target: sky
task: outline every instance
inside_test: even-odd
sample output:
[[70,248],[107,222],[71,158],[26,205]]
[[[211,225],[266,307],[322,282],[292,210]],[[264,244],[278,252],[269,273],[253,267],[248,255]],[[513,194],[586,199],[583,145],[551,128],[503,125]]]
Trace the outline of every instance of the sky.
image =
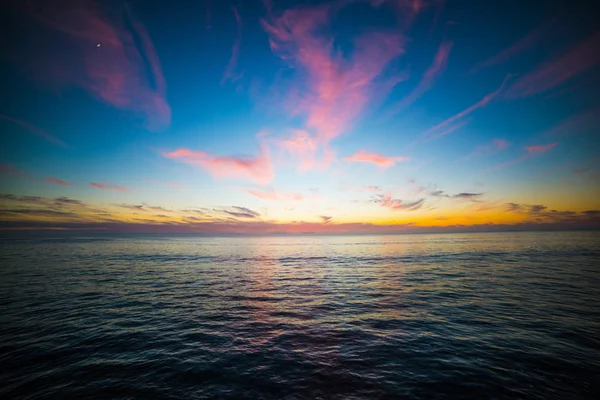
[[54,1],[10,0],[0,2],[0,139],[0,230],[76,230],[183,233],[375,233],[600,228],[600,27],[591,2],[564,2],[397,0],[288,1],[284,0],[206,0],[193,2],[61,0]]

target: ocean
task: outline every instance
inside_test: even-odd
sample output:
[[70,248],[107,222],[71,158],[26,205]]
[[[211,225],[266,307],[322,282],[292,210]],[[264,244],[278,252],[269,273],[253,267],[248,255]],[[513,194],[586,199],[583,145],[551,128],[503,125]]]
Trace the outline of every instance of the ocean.
[[76,234],[0,240],[0,399],[88,398],[167,399],[593,399],[600,393],[600,232],[569,231],[361,236],[314,236],[210,237]]

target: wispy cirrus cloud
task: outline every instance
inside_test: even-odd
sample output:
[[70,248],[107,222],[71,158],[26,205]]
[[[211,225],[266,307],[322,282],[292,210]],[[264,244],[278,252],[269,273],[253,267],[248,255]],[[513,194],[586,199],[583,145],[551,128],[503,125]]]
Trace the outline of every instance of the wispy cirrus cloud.
[[228,81],[234,82],[241,78],[241,74],[235,74],[235,72],[238,62],[241,43],[243,23],[237,7],[231,7],[235,18],[237,28],[237,32],[232,47],[231,56],[228,63],[221,81],[222,84]]
[[10,209],[0,209],[0,216],[7,217],[29,216],[44,217],[79,217],[76,213],[65,211],[46,209],[16,208],[12,208]]
[[380,186],[374,185],[367,185],[365,186],[349,184],[345,184],[340,187],[340,190],[345,191],[365,192],[376,193],[383,192],[383,190]]
[[5,120],[20,126],[26,130],[56,145],[63,147],[70,147],[61,140],[49,134],[37,127],[27,122],[14,118],[4,115],[0,115],[0,119]]
[[124,3],[119,10],[107,9],[116,3],[97,2],[93,0],[59,0],[51,2],[15,2],[18,8],[47,29],[41,32],[35,43],[44,43],[38,48],[28,48],[28,53],[22,56],[27,59],[26,68],[37,79],[48,85],[69,86],[79,86],[96,98],[121,110],[131,111],[144,117],[146,128],[155,131],[165,129],[170,123],[171,111],[166,99],[166,86],[160,62],[149,35],[142,23],[134,17],[128,5]]
[[463,157],[461,160],[469,160],[475,158],[492,155],[502,151],[506,149],[510,146],[510,142],[503,139],[493,139],[489,144],[481,145],[477,146],[471,153]]
[[0,194],[0,200],[6,200],[14,202],[32,203],[37,204],[42,204],[46,202],[46,199],[40,196],[19,196],[11,194]]
[[589,170],[589,168],[584,168],[582,169],[575,170],[574,169],[573,174],[578,175],[584,174],[588,172]]
[[329,142],[348,131],[364,110],[373,95],[376,79],[384,70],[391,60],[403,53],[403,38],[399,33],[379,32],[369,32],[354,39],[354,51],[350,57],[345,57],[333,47],[334,38],[329,32],[329,25],[332,17],[339,7],[331,5],[291,9],[284,12],[281,16],[262,21],[263,27],[269,36],[269,41],[272,51],[283,60],[298,71],[299,82],[288,92],[291,116],[304,116],[304,130],[308,133],[306,145],[295,147],[311,154],[322,152],[326,164],[332,160],[331,152],[328,148]]
[[225,213],[235,217],[241,218],[245,218],[254,219],[260,217],[260,213],[245,207],[236,206],[232,206],[230,210],[221,210]]
[[73,184],[69,182],[53,177],[49,176],[45,178],[46,181],[52,183],[59,185],[66,186],[72,186]]
[[55,205],[64,206],[64,205],[69,206],[85,206],[86,204],[80,200],[68,198],[63,196],[64,197],[59,197],[53,200]]
[[370,0],[372,6],[377,7],[386,4],[391,6],[397,17],[400,29],[406,31],[412,27],[419,14],[426,8],[434,3],[438,3],[438,7],[441,1],[433,0],[435,1],[413,0]]
[[409,202],[398,199],[393,198],[391,194],[376,194],[373,199],[372,202],[379,204],[380,206],[388,208],[395,211],[399,210],[403,210],[412,211],[417,210],[424,205],[425,199],[422,198],[415,201]]
[[570,50],[556,58],[543,64],[539,67],[531,72],[517,79],[506,91],[505,97],[511,99],[527,97],[544,93],[557,88],[574,77],[583,73],[600,64],[600,54],[597,50],[600,46],[600,31],[589,37]]
[[127,192],[128,191],[125,187],[117,185],[98,183],[94,182],[90,182],[90,186],[100,189],[105,190],[114,190],[123,192]]
[[331,222],[333,217],[331,216],[325,216],[323,215],[319,217],[322,219],[322,220],[324,224],[330,223]]
[[458,193],[453,195],[447,193],[442,190],[434,190],[430,192],[429,191],[429,195],[435,197],[455,199],[462,200],[468,200],[474,202],[478,202],[483,195],[483,193],[465,192]]
[[555,23],[557,19],[552,19],[533,29],[528,34],[494,56],[476,65],[469,70],[468,74],[474,74],[482,70],[505,62],[533,47],[546,35],[548,31]]
[[26,175],[23,171],[17,169],[8,164],[2,163],[0,163],[0,175],[9,175],[15,177],[20,177]]
[[438,78],[445,71],[449,55],[454,43],[448,41],[444,41],[440,45],[432,63],[424,73],[417,87],[410,92],[406,97],[396,104],[393,107],[388,116],[395,114],[407,107],[418,99],[424,94],[431,89]]
[[[509,80],[514,75],[507,75],[498,89],[485,96],[479,101],[466,109],[436,125],[424,132],[421,136],[421,140],[424,141],[435,139],[446,135],[461,127],[460,122],[461,123],[463,119],[478,109],[484,107],[494,99],[503,91]],[[455,125],[451,124],[458,123]]]
[[557,142],[543,145],[535,145],[527,146],[523,149],[527,152],[525,154],[519,157],[514,159],[490,168],[486,169],[486,171],[492,171],[505,168],[519,163],[524,161],[532,157],[543,154],[556,147],[560,143]]
[[254,189],[243,189],[244,192],[258,198],[262,200],[270,201],[287,202],[295,202],[302,201],[306,199],[316,199],[315,194],[308,197],[301,194],[302,193],[288,192],[283,192],[277,191],[272,188],[256,188]]
[[146,182],[158,184],[167,186],[171,188],[183,190],[188,188],[186,185],[182,183],[174,181],[165,181],[150,179],[144,179]]
[[382,168],[388,168],[394,166],[398,162],[405,162],[410,160],[410,157],[398,156],[387,156],[376,153],[365,151],[367,150],[359,150],[352,155],[345,158],[346,161],[351,162],[356,162],[371,163],[376,165]]
[[588,210],[581,212],[566,210],[561,210],[551,209],[547,206],[542,204],[533,204],[506,203],[504,207],[506,212],[516,213],[525,217],[525,222],[548,223],[566,223],[575,224],[585,222],[589,222],[597,224],[600,223],[600,210]]
[[280,140],[277,144],[288,153],[294,157],[295,157],[300,171],[306,171],[315,168],[321,168],[330,164],[333,157],[333,152],[327,148],[323,150],[323,156],[324,160],[322,162],[317,159],[319,148],[318,144],[314,137],[308,132],[304,130],[293,130],[292,135]]
[[200,167],[206,170],[214,177],[221,178],[234,178],[251,180],[259,184],[268,184],[274,177],[275,173],[267,146],[261,144],[259,155],[252,157],[217,156],[203,151],[194,151],[183,148],[170,152],[163,152],[162,155],[167,158],[174,159],[187,164]]
[[526,150],[528,155],[537,155],[542,154],[550,150],[559,144],[556,142],[554,143],[543,145],[536,145],[526,146],[525,149]]
[[578,113],[569,117],[562,121],[557,125],[544,132],[544,135],[548,137],[561,137],[572,136],[584,133],[588,133],[600,128],[600,106],[596,106]]

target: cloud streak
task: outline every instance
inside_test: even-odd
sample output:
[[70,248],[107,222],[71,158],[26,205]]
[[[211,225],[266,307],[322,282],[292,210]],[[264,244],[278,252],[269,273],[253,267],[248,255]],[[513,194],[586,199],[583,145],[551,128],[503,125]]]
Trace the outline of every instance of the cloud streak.
[[421,136],[422,140],[430,140],[444,136],[456,130],[448,127],[452,124],[458,122],[478,109],[484,107],[499,95],[504,89],[512,75],[505,76],[505,78],[499,88],[495,91],[485,96],[479,101],[466,109],[438,124],[424,132]]
[[407,202],[402,200],[393,198],[391,194],[377,194],[372,201],[380,205],[380,206],[388,208],[394,211],[403,210],[412,211],[417,210],[423,206],[425,201],[423,198],[411,202]]
[[187,164],[200,167],[209,172],[213,177],[230,179],[234,178],[251,180],[259,184],[267,184],[274,179],[275,174],[271,159],[266,145],[261,145],[259,155],[252,157],[245,156],[245,157],[218,156],[202,151],[194,151],[183,148],[170,152],[164,152],[163,156],[167,158],[174,159]]
[[221,81],[222,84],[228,81],[234,82],[241,78],[241,74],[235,75],[235,70],[238,62],[241,43],[242,30],[243,26],[241,18],[237,7],[231,7],[235,18],[237,28],[237,32],[232,47],[231,56],[228,63]]
[[503,139],[493,139],[490,144],[480,145],[475,148],[473,152],[462,158],[462,160],[470,160],[475,158],[479,158],[485,156],[493,155],[506,149],[510,146],[510,142]]
[[47,133],[35,126],[31,124],[21,120],[4,115],[0,115],[0,119],[8,121],[18,125],[30,132],[44,139],[49,142],[62,147],[70,147],[61,140]]
[[369,152],[365,150],[360,150],[350,156],[345,158],[346,161],[354,163],[357,162],[367,163],[371,163],[376,165],[382,168],[388,168],[394,166],[398,162],[405,162],[410,160],[410,157],[398,156],[385,156],[380,154]]
[[160,62],[149,35],[142,23],[135,18],[126,3],[121,10],[106,10],[107,4],[89,0],[60,0],[51,2],[38,2],[33,6],[27,2],[20,2],[18,6],[47,30],[39,35],[39,43],[44,43],[43,48],[30,49],[30,53],[35,55],[34,61],[29,63],[28,67],[34,77],[49,85],[70,86],[80,86],[95,98],[121,110],[131,111],[144,117],[146,128],[152,131],[164,130],[170,123],[171,111],[166,99],[166,86]]
[[550,20],[545,23],[537,27],[531,31],[524,37],[520,39],[504,50],[492,57],[471,68],[468,74],[474,74],[482,70],[505,62],[533,47],[544,37],[549,29],[555,24],[556,20]]
[[432,63],[427,69],[423,75],[417,87],[410,92],[407,96],[394,106],[389,115],[395,114],[407,107],[420,98],[424,94],[431,89],[433,85],[439,77],[445,71],[449,55],[454,43],[446,41],[440,45]]
[[296,202],[305,200],[307,198],[305,196],[299,193],[288,192],[290,193],[276,191],[271,188],[269,189],[252,189],[244,190],[244,192],[258,198],[262,200],[270,201],[285,202]]
[[22,171],[16,169],[10,165],[8,164],[0,163],[0,175],[9,175],[15,177],[20,177],[25,175],[26,174]]
[[117,185],[106,184],[91,182],[90,185],[92,187],[104,190],[114,190],[123,192],[127,192],[128,191],[125,187]]
[[522,162],[528,159],[545,153],[557,146],[560,143],[556,142],[551,144],[539,145],[533,145],[524,147],[526,154],[522,155],[522,156],[498,165],[494,167],[489,168],[485,171],[492,171],[505,168]]
[[49,177],[51,176],[45,178],[46,181],[54,184],[65,186],[72,186],[72,183],[66,181],[53,177]]
[[232,210],[223,210],[223,212],[229,215],[239,218],[243,218],[254,219],[260,217],[260,214],[257,212],[252,210],[245,207],[235,206],[231,206]]
[[600,54],[597,50],[600,46],[600,31],[589,37],[567,52],[556,58],[543,64],[533,71],[517,79],[505,93],[505,97],[511,99],[522,98],[541,94],[557,88],[574,77],[583,73],[600,64]]

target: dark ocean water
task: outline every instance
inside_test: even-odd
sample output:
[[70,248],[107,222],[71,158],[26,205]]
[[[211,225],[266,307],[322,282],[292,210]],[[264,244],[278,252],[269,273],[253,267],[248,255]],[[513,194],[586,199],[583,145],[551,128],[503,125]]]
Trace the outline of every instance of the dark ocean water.
[[79,237],[0,241],[0,398],[139,398],[292,399],[516,399],[592,399],[600,392],[600,232],[549,232],[381,236],[311,236],[228,238],[172,237]]

